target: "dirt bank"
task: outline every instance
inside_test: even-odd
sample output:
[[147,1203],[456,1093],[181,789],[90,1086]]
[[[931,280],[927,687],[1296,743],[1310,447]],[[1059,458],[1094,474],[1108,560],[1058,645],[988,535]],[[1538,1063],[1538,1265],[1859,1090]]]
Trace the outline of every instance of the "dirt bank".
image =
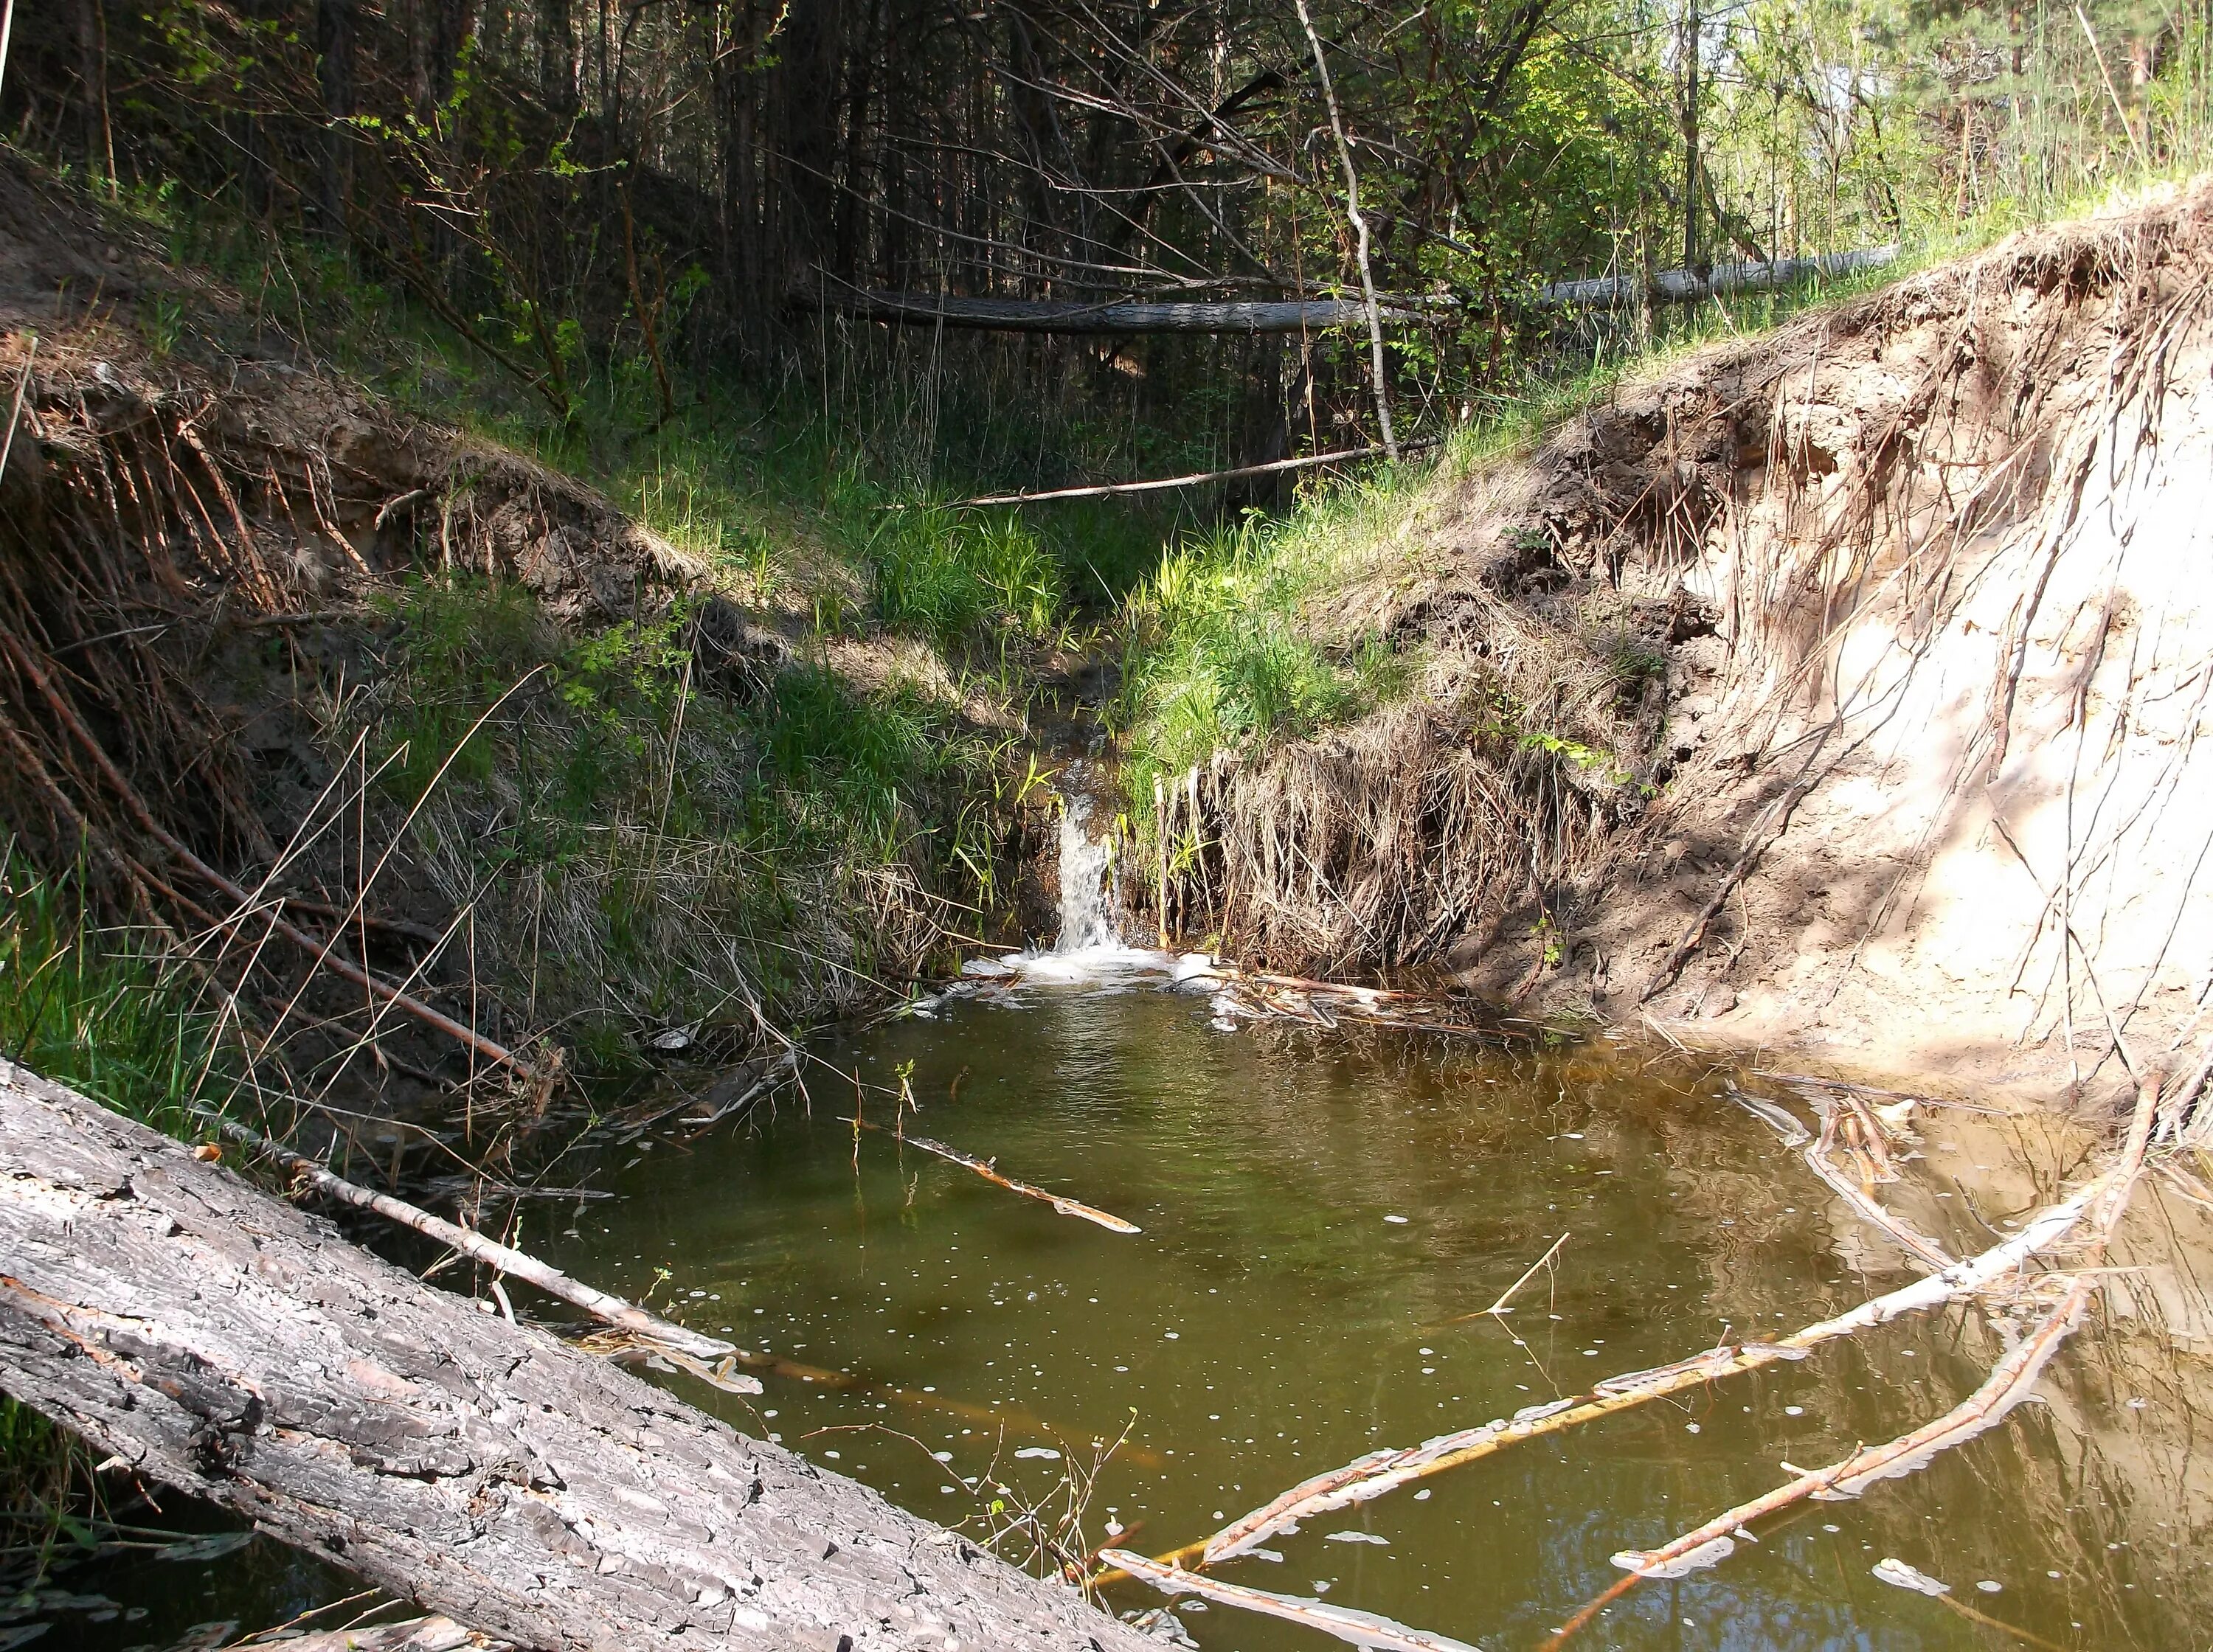
[[[81,880],[99,919],[160,932],[168,954],[189,951],[271,1031],[267,1046],[351,1106],[377,1112],[418,1089],[458,1113],[451,1088],[538,1058],[634,1074],[675,1047],[704,1064],[728,1064],[762,1039],[762,1020],[800,1022],[877,1003],[957,927],[981,924],[946,870],[1014,862],[986,767],[1020,717],[956,675],[930,641],[820,615],[866,602],[846,565],[773,586],[735,557],[676,546],[579,477],[374,392],[332,362],[343,348],[379,374],[426,347],[393,328],[318,339],[306,319],[336,302],[311,283],[296,314],[169,255],[161,229],[12,154],[0,157],[0,405],[15,430],[0,476],[0,834],[18,867]],[[365,971],[520,1058],[503,1063],[355,978]],[[582,466],[635,434],[593,427],[546,438]],[[484,411],[450,385],[444,398],[462,414]],[[324,270],[334,294],[374,293]]]
[[1254,763],[1221,787],[1217,850],[1201,869],[1225,890],[1228,924],[1272,961],[1308,969],[1440,961],[1478,991],[1660,1026],[1689,1040],[1793,1051],[1790,1059],[1912,1082],[2102,1100],[2191,1035],[2213,956],[2213,758],[2196,750],[2213,680],[2213,188],[2200,186],[2123,212],[2012,238],[1990,252],[1622,386],[1527,452],[1438,481],[1400,527],[1403,555],[1316,624],[1323,636],[1381,630],[1424,661],[1413,700]]

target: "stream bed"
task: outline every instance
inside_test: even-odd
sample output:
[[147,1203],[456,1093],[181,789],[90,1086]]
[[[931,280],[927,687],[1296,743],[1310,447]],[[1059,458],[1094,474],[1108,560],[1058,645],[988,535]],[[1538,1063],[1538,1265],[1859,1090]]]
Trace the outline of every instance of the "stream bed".
[[[1704,1066],[1608,1039],[1508,1029],[1498,1042],[1268,1024],[1219,1031],[1205,1002],[1132,982],[1117,989],[1017,986],[818,1046],[807,1088],[749,1128],[627,1149],[594,1179],[619,1194],[525,1236],[552,1260],[788,1363],[757,1401],[720,1399],[722,1413],[936,1519],[991,1531],[1027,1501],[1067,1509],[1062,1475],[1127,1432],[1091,1483],[1078,1550],[1110,1543],[1155,1554],[1204,1536],[1312,1473],[1727,1343],[1777,1337],[1905,1282],[1914,1272]],[[1802,1504],[1710,1571],[1643,1584],[1582,1632],[1589,1647],[2204,1646],[2206,1473],[2188,1455],[2195,1359],[2146,1319],[2158,1292],[2139,1292],[2130,1323],[2080,1335],[2044,1381],[2052,1401],[1858,1501]],[[1222,1570],[1232,1581],[1368,1610],[1484,1647],[1532,1647],[1621,1575],[1611,1555],[1660,1543],[1787,1477],[1911,1429],[1973,1391],[2010,1330],[1980,1310],[1952,1309],[1509,1451],[1320,1521]],[[2082,1166],[2080,1135],[1948,1108],[1920,1112],[1920,1151],[1886,1201],[1960,1254],[1990,1246]],[[1131,1236],[1058,1213],[881,1132],[855,1131],[856,1087],[870,1122],[891,1126],[902,1082],[918,1106],[904,1125],[1140,1226]],[[1183,1628],[1207,1649],[1324,1646],[1311,1630],[1184,1601]],[[1950,1585],[1938,1598],[1878,1580],[1889,1558]],[[1564,1234],[1567,1241],[1496,1315],[1485,1312]],[[1161,1603],[1128,1583],[1109,1592],[1118,1610]]]

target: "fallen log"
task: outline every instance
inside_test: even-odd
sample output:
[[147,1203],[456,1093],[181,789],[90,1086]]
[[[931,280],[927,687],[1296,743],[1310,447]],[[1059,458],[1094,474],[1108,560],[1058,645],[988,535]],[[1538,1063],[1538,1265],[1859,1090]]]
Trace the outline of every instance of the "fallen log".
[[134,1471],[247,1516],[265,1531],[484,1633],[538,1649],[795,1649],[801,1652],[995,1647],[1137,1652],[1155,1645],[1062,1587],[1026,1576],[961,1539],[778,1447],[753,1440],[536,1328],[483,1313],[346,1243],[334,1232],[163,1137],[0,1061],[0,1387]]
[[[954,296],[911,292],[857,291],[816,299],[813,294],[794,297],[796,307],[821,308],[855,320],[903,325],[1071,335],[1143,335],[1165,333],[1276,333],[1365,326],[1367,306],[1359,300],[1186,302],[1047,301]],[[1441,319],[1436,311],[1387,302],[1380,312],[1383,320],[1416,322]]]
[[1708,296],[1776,289],[1817,277],[1832,277],[1889,265],[1900,257],[1902,247],[1895,243],[1871,248],[1801,258],[1718,265],[1702,276],[1695,270],[1682,269],[1657,272],[1649,282],[1635,274],[1551,283],[1539,289],[1533,299],[1538,308],[1582,309],[1617,309],[1646,299],[1654,303],[1685,303],[1700,302]]

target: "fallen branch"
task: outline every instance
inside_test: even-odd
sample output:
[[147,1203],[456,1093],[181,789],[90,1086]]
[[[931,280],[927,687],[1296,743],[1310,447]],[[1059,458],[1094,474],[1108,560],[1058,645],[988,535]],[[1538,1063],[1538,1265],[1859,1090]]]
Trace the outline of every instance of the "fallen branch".
[[1330,1605],[1313,1598],[1277,1594],[1222,1582],[1155,1561],[1124,1549],[1102,1549],[1099,1557],[1127,1576],[1144,1582],[1171,1596],[1186,1594],[1312,1628],[1361,1648],[1383,1649],[1387,1652],[1478,1652],[1466,1643],[1443,1636],[1417,1631],[1375,1613]]
[[[277,1161],[317,1192],[418,1232],[504,1275],[517,1278],[638,1338],[697,1361],[729,1362],[739,1351],[735,1345],[668,1322],[622,1299],[584,1284],[527,1254],[435,1216],[392,1195],[374,1192],[336,1175],[326,1167],[230,1119],[220,1125],[224,1136]],[[758,1381],[722,1373],[710,1379],[732,1392],[762,1393]]]
[[[1291,1525],[1381,1497],[1401,1486],[1487,1457],[1528,1439],[1548,1436],[1688,1389],[1782,1362],[1801,1360],[1820,1345],[1977,1294],[2018,1270],[2032,1255],[2064,1238],[2111,1185],[2111,1170],[2070,1198],[2035,1215],[2015,1234],[1997,1247],[1778,1341],[1721,1346],[1668,1365],[1609,1378],[1580,1398],[1526,1408],[1512,1419],[1442,1435],[1412,1448],[1378,1450],[1300,1484],[1215,1533],[1160,1558],[1161,1564],[1212,1565],[1249,1551]],[[1094,1584],[1112,1581],[1111,1575],[1093,1578]]]
[[[1143,1231],[1137,1225],[1092,1206],[1054,1194],[1046,1190],[1006,1177],[996,1171],[994,1165],[930,1138],[908,1133],[897,1133],[901,1141],[967,1169],[995,1185],[1021,1195],[1050,1204],[1059,1214],[1084,1220],[1117,1233],[1134,1234]],[[859,1119],[862,1127],[888,1135],[896,1133],[873,1121]]]
[[[1198,473],[1117,484],[1088,485],[978,497],[948,503],[942,509],[965,509],[1138,493],[1196,486],[1259,475],[1289,472],[1322,465],[1387,456],[1384,447],[1370,446]],[[1428,450],[1442,445],[1442,437],[1399,443],[1398,455]],[[912,503],[900,503],[881,507],[888,511],[919,508]]]
[[1609,1605],[1645,1578],[1674,1578],[1716,1564],[1734,1551],[1735,1536],[1752,1522],[1810,1497],[1832,1501],[1856,1497],[1877,1481],[1913,1473],[1942,1452],[1960,1445],[1995,1426],[2028,1395],[2045,1364],[2079,1322],[2096,1280],[2078,1276],[2054,1311],[1996,1366],[1983,1386],[1957,1407],[1897,1440],[1857,1451],[1835,1465],[1803,1473],[1653,1550],[1622,1551],[1612,1558],[1631,1574],[1586,1606],[1543,1643],[1546,1652],[1561,1646]]
[[1545,1652],[1559,1646],[1645,1577],[1673,1577],[1716,1564],[1734,1551],[1735,1537],[1749,1522],[1809,1497],[1854,1498],[1877,1481],[1915,1472],[1941,1452],[1967,1442],[1994,1426],[2027,1396],[2044,1367],[2076,1326],[2104,1274],[2097,1270],[2142,1174],[2161,1086],[2158,1075],[2148,1075],[2141,1081],[2131,1129],[2117,1160],[2084,1192],[2095,1204],[2097,1226],[2086,1268],[2076,1273],[2058,1306],[1997,1364],[1977,1393],[1943,1416],[1887,1444],[1861,1449],[1839,1463],[1807,1472],[1652,1551],[1623,1551],[1613,1558],[1631,1573],[1584,1607],[1544,1643]]
[[1507,1309],[1507,1304],[1522,1286],[1549,1264],[1570,1237],[1570,1234],[1564,1231],[1536,1261],[1484,1312],[1487,1315],[1502,1316]]

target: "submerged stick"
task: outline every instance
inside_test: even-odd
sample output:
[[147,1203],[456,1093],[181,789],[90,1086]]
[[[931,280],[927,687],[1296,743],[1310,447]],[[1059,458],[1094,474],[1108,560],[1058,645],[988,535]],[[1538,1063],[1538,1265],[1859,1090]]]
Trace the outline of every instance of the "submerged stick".
[[2079,1322],[2090,1295],[2105,1277],[2100,1264],[2142,1174],[2162,1083],[2161,1076],[2149,1072],[2142,1080],[2129,1132],[2116,1160],[2077,1197],[2085,1208],[2096,1204],[2096,1228],[2086,1269],[2076,1273],[2057,1308],[1997,1364],[1976,1393],[1945,1415],[1886,1445],[1861,1449],[1839,1463],[1806,1473],[1650,1551],[1625,1551],[1613,1558],[1631,1573],[1582,1609],[1544,1643],[1544,1652],[1552,1652],[1644,1577],[1671,1577],[1716,1563],[1734,1551],[1734,1535],[1748,1522],[1808,1497],[1855,1497],[1877,1480],[1913,1473],[1933,1457],[1989,1429],[2027,1396],[2042,1369]]
[[1629,1574],[1581,1610],[1543,1643],[1544,1652],[1552,1652],[1589,1623],[1599,1612],[1647,1578],[1672,1579],[1716,1564],[1734,1552],[1736,1535],[1751,1522],[1811,1497],[1833,1501],[1855,1497],[1875,1482],[1915,1472],[1938,1454],[1988,1431],[2027,1397],[2043,1368],[2077,1325],[2096,1281],[2078,1276],[2058,1306],[1997,1366],[1976,1393],[1946,1414],[1887,1444],[1861,1449],[1837,1464],[1803,1473],[1757,1498],[1738,1506],[1652,1551],[1624,1551],[1612,1558]]
[[[911,1134],[901,1134],[899,1140],[967,1169],[998,1186],[1051,1205],[1059,1214],[1084,1220],[1114,1232],[1134,1234],[1143,1231],[1137,1225],[1092,1206],[1052,1193],[1046,1190],[1002,1175],[991,1163],[932,1139]],[[861,1127],[886,1134],[885,1126],[859,1119]]]
[[[1375,1451],[1296,1485],[1220,1531],[1160,1558],[1161,1564],[1211,1566],[1250,1551],[1290,1525],[1381,1497],[1405,1484],[1496,1454],[1523,1441],[1553,1434],[1716,1380],[1805,1357],[1818,1346],[1978,1292],[2023,1265],[2032,1254],[2064,1237],[2111,1185],[2109,1171],[2072,1197],[2039,1213],[2003,1244],[1777,1342],[1724,1345],[1674,1363],[1606,1379],[1581,1398],[1526,1408],[1512,1419],[1442,1435],[1413,1448]],[[1092,1579],[1094,1584],[1113,1580],[1111,1574]]]
[[[373,1192],[340,1177],[319,1162],[271,1140],[238,1122],[225,1120],[221,1126],[223,1135],[276,1159],[322,1193],[421,1233],[505,1275],[518,1278],[633,1336],[694,1361],[729,1362],[739,1351],[735,1345],[674,1324],[619,1297],[584,1284],[525,1253],[433,1215],[393,1196]],[[717,1386],[751,1384],[734,1391],[759,1393],[760,1386],[754,1379],[729,1376],[726,1371],[715,1379]]]
[[1380,1615],[1352,1608],[1332,1606],[1312,1598],[1277,1594],[1222,1582],[1157,1562],[1128,1551],[1111,1548],[1100,1550],[1100,1558],[1119,1569],[1121,1574],[1141,1580],[1172,1596],[1188,1593],[1219,1604],[1235,1606],[1312,1628],[1361,1648],[1386,1649],[1389,1652],[1478,1652],[1466,1643],[1443,1636],[1416,1630]]

